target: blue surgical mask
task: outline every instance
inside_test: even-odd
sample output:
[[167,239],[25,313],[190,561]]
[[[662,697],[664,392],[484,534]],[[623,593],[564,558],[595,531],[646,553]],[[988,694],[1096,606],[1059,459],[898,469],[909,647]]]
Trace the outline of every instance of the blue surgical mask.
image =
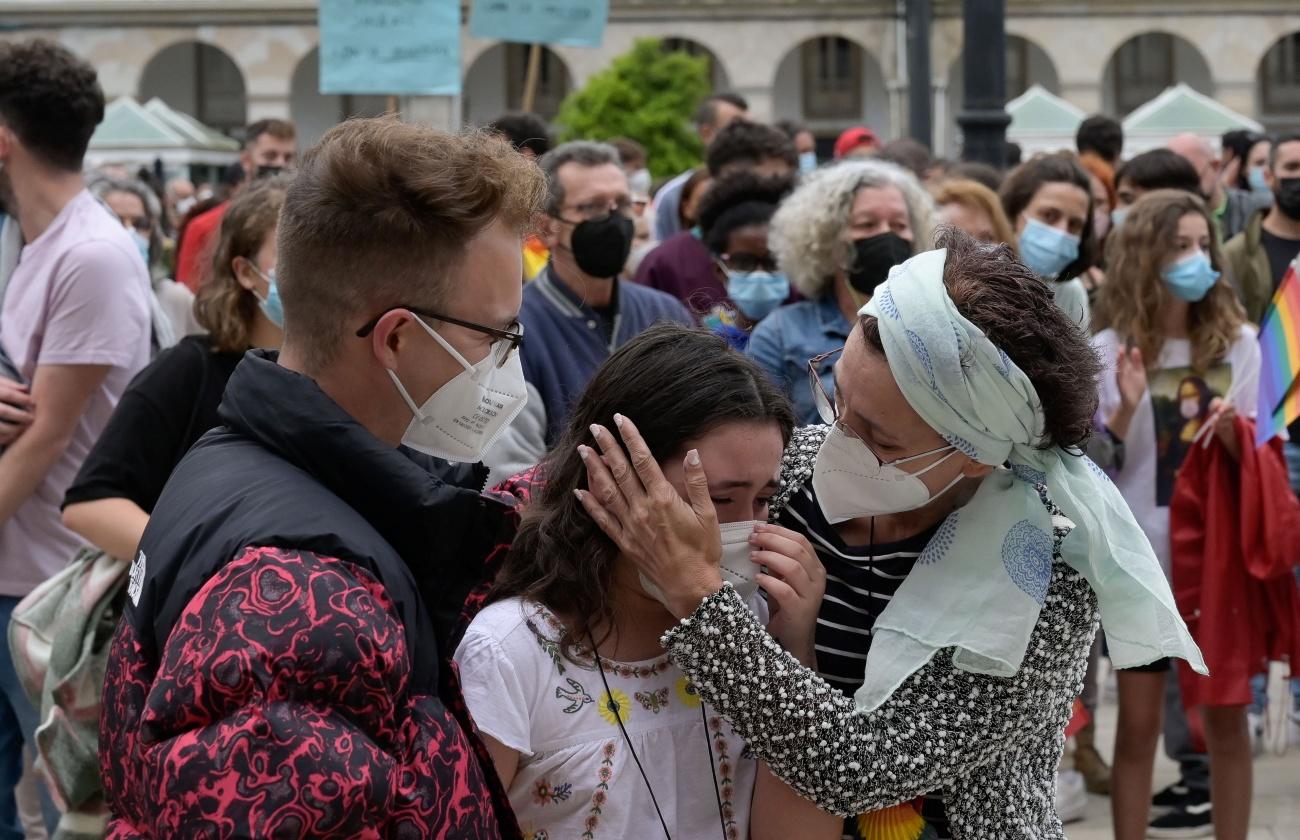
[[1162,278],[1172,294],[1182,300],[1193,303],[1203,300],[1220,276],[1220,272],[1215,270],[1204,252],[1198,252],[1175,262],[1162,270]]
[[728,296],[746,318],[755,323],[761,320],[782,304],[789,295],[791,286],[784,273],[765,271],[742,272],[727,270],[727,288]]
[[1069,265],[1078,258],[1080,238],[1032,218],[1027,220],[1026,225],[1019,238],[1020,257],[1023,263],[1042,278],[1054,279]]
[[253,270],[268,283],[268,290],[266,298],[262,298],[254,292],[254,296],[258,298],[259,306],[266,317],[276,326],[282,329],[284,325],[284,314],[276,282],[274,268],[264,273],[253,264]]
[[147,268],[150,264],[150,240],[148,236],[136,230],[132,229],[129,233],[139,252]]
[[1265,167],[1254,167],[1249,169],[1247,179],[1251,190],[1256,192],[1267,193],[1271,193],[1271,189],[1266,182],[1265,177]]
[[1126,207],[1122,208],[1117,208],[1111,211],[1111,229],[1115,230],[1119,228],[1128,214],[1130,208]]
[[799,171],[802,173],[807,173],[816,169],[818,164],[817,156],[815,151],[800,153],[798,158],[799,164]]

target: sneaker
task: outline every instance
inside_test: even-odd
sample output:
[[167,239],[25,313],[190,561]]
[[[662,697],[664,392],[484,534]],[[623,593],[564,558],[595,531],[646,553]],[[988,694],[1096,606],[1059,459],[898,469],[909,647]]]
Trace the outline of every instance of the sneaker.
[[1204,796],[1193,792],[1190,788],[1183,784],[1182,778],[1179,781],[1164,788],[1153,795],[1152,806],[1156,808],[1181,808],[1204,800]]
[[1063,824],[1079,821],[1085,817],[1088,804],[1088,798],[1084,776],[1074,769],[1057,772],[1055,802],[1057,815]]
[[1208,800],[1203,802],[1189,805],[1176,809],[1153,820],[1148,826],[1147,838],[1191,838],[1210,837],[1214,835],[1211,804]]

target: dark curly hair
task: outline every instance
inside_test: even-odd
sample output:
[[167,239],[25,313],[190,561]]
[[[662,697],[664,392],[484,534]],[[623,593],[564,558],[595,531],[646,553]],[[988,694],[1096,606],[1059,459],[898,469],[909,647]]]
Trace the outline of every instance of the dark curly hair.
[[105,106],[104,96],[93,67],[62,46],[45,39],[34,39],[0,45],[0,121],[15,133],[23,145],[48,165],[72,172],[81,170],[86,149],[95,128],[103,119]]
[[727,238],[733,230],[749,225],[768,223],[783,198],[794,189],[793,175],[764,177],[748,172],[741,172],[716,181],[701,200],[698,213],[703,242],[713,254],[725,253]]
[[593,376],[574,409],[564,433],[537,470],[543,486],[524,511],[522,523],[489,599],[495,601],[517,596],[540,602],[563,620],[565,627],[559,641],[565,655],[579,660],[586,628],[610,619],[610,595],[618,550],[582,507],[572,491],[587,488],[586,470],[577,451],[578,444],[591,444],[590,425],[599,423],[611,429],[616,411],[633,420],[657,462],[684,456],[684,446],[725,422],[775,422],[780,428],[783,444],[789,442],[795,420],[789,399],[752,360],[729,347],[725,339],[706,331],[663,323],[647,330],[612,354]]
[[[985,245],[956,229],[944,228],[938,237],[937,247],[948,249],[943,278],[948,294],[960,313],[976,326],[1026,374],[1040,398],[1045,417],[1045,436],[1040,448],[1081,448],[1090,435],[1098,401],[1098,380],[1102,367],[1083,329],[1055,304],[1051,288],[1020,262],[1006,245]],[[864,315],[860,320],[868,345],[883,355],[884,350],[876,318]]]
[[739,165],[754,165],[768,159],[777,159],[785,161],[793,172],[798,168],[798,156],[792,139],[779,129],[768,125],[740,120],[734,120],[719,132],[707,148],[706,161],[709,172],[715,178],[728,174],[724,171]]

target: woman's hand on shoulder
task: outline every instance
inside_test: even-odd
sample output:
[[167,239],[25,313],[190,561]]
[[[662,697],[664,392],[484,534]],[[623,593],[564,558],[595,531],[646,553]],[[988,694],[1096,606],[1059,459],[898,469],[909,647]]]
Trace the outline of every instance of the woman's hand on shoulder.
[[816,669],[815,642],[816,621],[825,591],[826,573],[809,541],[804,535],[777,525],[763,524],[757,526],[750,542],[753,549],[752,560],[767,570],[757,575],[758,584],[768,593],[771,616],[767,629],[782,645],[806,667]]

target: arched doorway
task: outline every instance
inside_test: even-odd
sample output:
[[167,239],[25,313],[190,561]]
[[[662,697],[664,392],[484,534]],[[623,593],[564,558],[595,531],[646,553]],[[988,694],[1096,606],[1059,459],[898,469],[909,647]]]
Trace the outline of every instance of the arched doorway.
[[144,67],[137,90],[137,97],[142,103],[156,96],[174,109],[187,113],[205,124],[228,134],[238,134],[247,123],[247,100],[243,74],[232,58],[219,47],[197,41],[185,41],[167,47],[157,53]]
[[1176,83],[1182,83],[1207,96],[1214,96],[1214,85],[1208,63],[1197,47],[1182,37],[1162,32],[1145,32],[1131,38],[1121,44],[1107,62],[1102,85],[1103,111],[1122,118]]
[[292,76],[290,91],[290,114],[297,130],[300,147],[304,149],[314,145],[325,132],[338,123],[355,116],[369,117],[384,114],[387,108],[387,97],[376,95],[351,95],[321,94],[319,82],[319,48],[314,48],[300,60]]
[[[487,124],[503,113],[521,109],[527,72],[529,45],[509,43],[493,45],[476,58],[466,74],[462,95],[462,106],[466,122],[477,125]],[[548,48],[542,47],[537,85],[532,111],[548,122],[552,121],[559,109],[560,104],[572,89],[572,79],[568,67],[560,56]]]
[[[1036,84],[1059,96],[1061,88],[1057,69],[1047,52],[1035,42],[1021,36],[1006,35],[1005,102],[1014,99]],[[934,142],[936,153],[952,156],[960,151],[961,140],[957,117],[964,106],[964,75],[963,56],[959,54],[949,68],[946,95],[940,104],[936,104],[935,125],[943,127],[943,137],[936,136]],[[942,109],[942,116],[937,112]]]
[[1270,130],[1275,131],[1300,129],[1300,30],[1278,39],[1269,49],[1261,61],[1257,73],[1257,109],[1260,120]]
[[730,81],[725,69],[714,52],[699,42],[684,38],[671,37],[662,39],[662,46],[665,52],[682,52],[695,57],[704,57],[709,61],[710,79],[713,91],[726,91],[730,89]]
[[891,136],[889,101],[882,68],[876,58],[857,43],[840,36],[822,36],[804,41],[786,54],[778,65],[773,86],[773,116],[777,119],[794,119],[807,124],[824,146],[846,127],[862,124],[869,126],[883,139]]

